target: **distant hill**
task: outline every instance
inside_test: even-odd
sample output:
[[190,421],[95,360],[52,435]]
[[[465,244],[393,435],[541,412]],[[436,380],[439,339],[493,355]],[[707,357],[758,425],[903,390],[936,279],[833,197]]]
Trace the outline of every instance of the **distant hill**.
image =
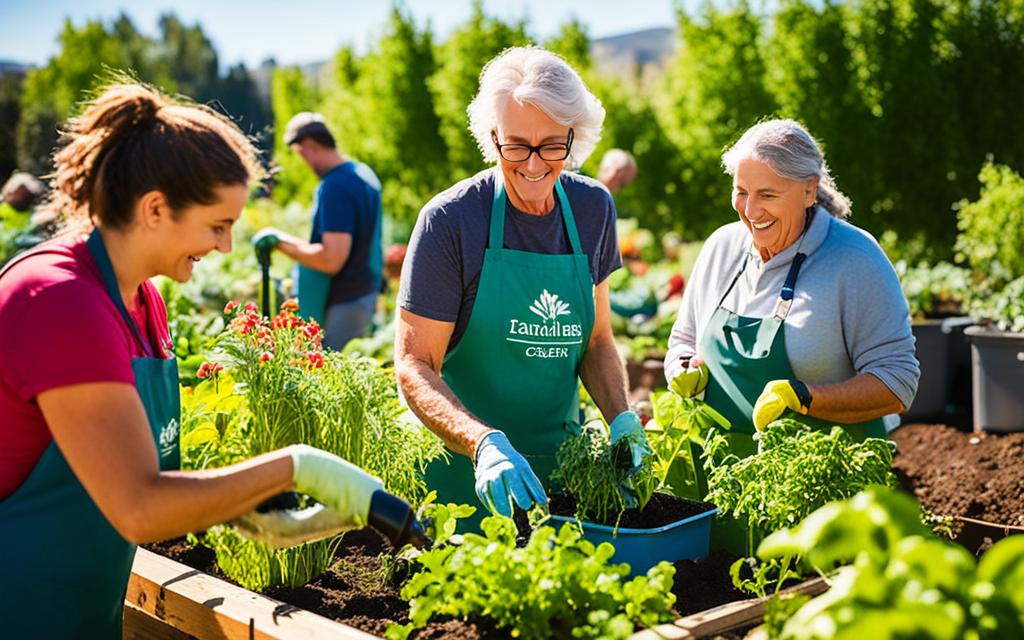
[[13,61],[4,60],[0,60],[0,77],[13,73],[19,74],[23,74],[31,68],[31,65],[29,65]]
[[603,72],[615,74],[624,73],[633,73],[649,65],[661,67],[674,52],[675,44],[675,29],[668,27],[650,29],[596,39],[591,44],[591,54],[598,69]]

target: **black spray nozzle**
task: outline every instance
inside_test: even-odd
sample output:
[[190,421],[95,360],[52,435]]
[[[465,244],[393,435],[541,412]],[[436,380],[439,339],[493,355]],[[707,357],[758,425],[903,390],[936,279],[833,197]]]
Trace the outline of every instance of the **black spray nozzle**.
[[381,533],[391,541],[395,548],[399,549],[407,544],[411,544],[417,548],[425,548],[431,546],[431,541],[427,536],[422,526],[418,521],[411,506],[403,500],[383,490],[377,490],[372,494],[368,524]]

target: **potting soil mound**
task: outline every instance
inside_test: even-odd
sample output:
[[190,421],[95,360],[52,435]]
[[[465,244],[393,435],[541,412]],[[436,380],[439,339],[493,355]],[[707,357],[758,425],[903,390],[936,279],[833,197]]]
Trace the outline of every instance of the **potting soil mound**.
[[912,491],[924,508],[937,515],[968,517],[1011,526],[1024,526],[1024,433],[1005,434],[965,433],[944,425],[912,424],[897,429],[890,436],[898,445],[894,461],[894,469],[905,487]]
[[[643,510],[627,509],[617,524],[620,528],[650,529],[661,527],[705,512],[714,508],[712,504],[696,502],[661,493],[655,493]],[[549,497],[549,509],[551,514],[570,517],[575,515],[576,501],[572,495],[560,493]],[[597,523],[615,527],[616,521]]]

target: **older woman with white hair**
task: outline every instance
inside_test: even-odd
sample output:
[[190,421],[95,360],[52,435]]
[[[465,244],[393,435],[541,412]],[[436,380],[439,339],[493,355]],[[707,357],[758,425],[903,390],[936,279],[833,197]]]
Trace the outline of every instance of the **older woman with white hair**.
[[[414,414],[445,441],[454,456],[427,469],[427,485],[438,492],[438,502],[472,503],[475,496],[492,511],[510,515],[514,504],[524,509],[546,502],[544,483],[555,466],[555,453],[566,436],[579,430],[579,384],[580,378],[610,424],[612,443],[622,448],[626,467],[635,468],[649,450],[639,418],[628,408],[624,368],[613,341],[606,278],[621,265],[615,232],[615,208],[609,192],[594,180],[566,171],[582,163],[598,143],[605,112],[573,68],[557,55],[536,47],[510,48],[489,62],[481,74],[479,92],[468,108],[470,127],[487,162],[497,164],[435,196],[421,211],[413,232],[401,280],[395,361],[400,388]],[[627,479],[622,495],[632,497]]]
[[753,451],[752,434],[772,421],[790,414],[817,428],[840,424],[857,439],[887,436],[883,418],[904,411],[913,401],[919,375],[907,304],[892,265],[871,235],[847,222],[851,202],[836,188],[816,140],[799,124],[791,120],[771,120],[753,126],[723,156],[724,169],[733,179],[733,205],[740,219],[717,230],[702,247],[671,335],[665,365],[666,377],[677,392],[688,396],[705,390],[705,400],[732,422],[732,451],[743,457]]

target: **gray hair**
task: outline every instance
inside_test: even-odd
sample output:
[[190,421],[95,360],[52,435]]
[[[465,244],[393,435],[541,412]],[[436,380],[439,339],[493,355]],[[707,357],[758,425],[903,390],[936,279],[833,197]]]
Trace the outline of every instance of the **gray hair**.
[[801,124],[793,120],[778,119],[761,122],[748,129],[736,143],[723,153],[722,160],[727,175],[734,176],[740,160],[748,158],[767,164],[780,176],[786,179],[803,181],[819,177],[816,203],[836,218],[845,218],[850,214],[851,200],[837,189],[817,142]]
[[635,159],[629,152],[618,148],[614,148],[607,151],[603,156],[599,167],[598,174],[609,173],[613,173],[621,169],[636,169],[637,165]]
[[481,73],[478,93],[467,108],[470,129],[487,163],[496,163],[499,155],[490,135],[497,127],[501,109],[505,100],[512,99],[521,104],[529,104],[541,110],[558,124],[573,128],[574,139],[567,166],[573,170],[583,163],[599,142],[605,111],[599,99],[591,93],[577,72],[562,57],[538,47],[528,46],[508,48],[487,63]]

